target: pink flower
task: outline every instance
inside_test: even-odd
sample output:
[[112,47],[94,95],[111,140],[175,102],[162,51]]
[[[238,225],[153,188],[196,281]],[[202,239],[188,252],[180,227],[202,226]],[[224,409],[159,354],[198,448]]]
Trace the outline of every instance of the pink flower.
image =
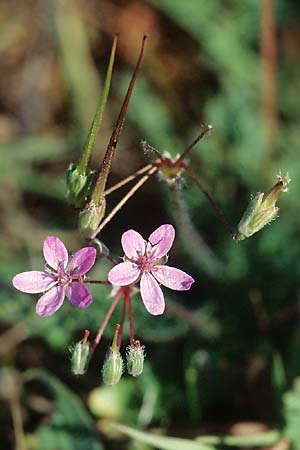
[[169,266],[163,265],[167,260],[166,256],[172,246],[175,235],[175,231],[173,225],[165,224],[156,229],[149,237],[148,242],[145,241],[139,233],[133,230],[129,230],[123,233],[121,240],[122,247],[125,254],[125,261],[112,268],[108,274],[108,279],[110,283],[116,286],[125,286],[140,280],[140,290],[143,302],[149,313],[155,315],[159,315],[163,313],[165,308],[164,296],[159,283],[173,290],[189,290],[194,280],[191,276],[180,270]]
[[43,249],[44,257],[47,264],[45,272],[39,271],[29,271],[18,274],[13,278],[12,282],[15,288],[23,292],[30,293],[36,293],[47,292],[38,299],[36,307],[37,314],[41,316],[49,316],[55,313],[61,306],[66,295],[71,304],[77,307],[84,308],[89,306],[92,301],[92,295],[83,283],[79,281],[81,276],[87,273],[95,263],[96,255],[96,250],[90,247],[86,247],[81,249],[75,253],[68,264],[68,253],[62,241],[58,237],[49,236],[44,239]]

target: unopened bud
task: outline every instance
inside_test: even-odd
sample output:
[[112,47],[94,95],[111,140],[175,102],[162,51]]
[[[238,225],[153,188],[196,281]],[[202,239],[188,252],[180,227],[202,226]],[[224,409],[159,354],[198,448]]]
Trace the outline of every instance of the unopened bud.
[[145,356],[145,346],[140,346],[140,341],[136,340],[133,347],[131,345],[127,347],[127,355],[126,353],[127,361],[127,370],[129,374],[135,377],[140,375],[143,371],[143,368]]
[[90,333],[88,330],[85,330],[84,338],[80,341],[75,344],[70,350],[72,354],[71,359],[71,369],[73,374],[78,375],[82,375],[86,373],[89,361],[90,347],[88,340],[87,340]]
[[287,173],[284,177],[278,176],[278,180],[271,190],[268,195],[264,198],[264,193],[257,193],[251,200],[239,223],[238,228],[239,233],[236,238],[238,240],[242,240],[249,237],[255,233],[261,230],[264,226],[268,224],[278,216],[279,209],[276,205],[276,203],[283,192],[288,192],[287,186],[291,181]]
[[113,342],[111,347],[110,347],[104,363],[102,368],[102,372],[103,382],[107,385],[111,386],[116,384],[119,382],[123,372],[123,360],[121,355],[117,347],[118,333],[119,333],[120,325],[117,325],[116,328]]
[[89,169],[86,173],[81,173],[78,169],[77,165],[71,163],[68,169],[66,174],[67,182],[67,198],[70,204],[74,205],[75,207],[79,207],[84,199],[88,194],[91,185],[92,179],[92,173]]
[[99,205],[95,204],[95,202],[91,201],[87,204],[85,208],[80,212],[79,217],[79,223],[78,225],[80,234],[86,239],[92,239],[94,236],[104,215],[105,211],[106,203],[104,197]]

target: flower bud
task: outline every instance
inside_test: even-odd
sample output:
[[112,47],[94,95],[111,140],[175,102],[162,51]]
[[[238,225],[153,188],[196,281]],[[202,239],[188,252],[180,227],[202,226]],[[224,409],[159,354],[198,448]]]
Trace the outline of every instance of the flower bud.
[[80,206],[83,200],[87,196],[92,180],[92,173],[89,169],[87,173],[80,173],[77,166],[75,164],[71,163],[68,169],[66,174],[67,182],[67,198],[70,204],[74,205],[76,207]]
[[103,198],[99,205],[96,204],[91,200],[84,209],[80,212],[79,217],[79,223],[78,225],[80,234],[86,239],[92,239],[94,236],[101,221],[103,217],[105,212],[106,202],[104,198]]
[[107,385],[111,386],[116,384],[119,382],[123,372],[123,360],[121,355],[117,347],[118,333],[119,333],[120,325],[116,325],[115,333],[112,345],[109,350],[102,368],[102,374],[103,382]]
[[86,373],[89,360],[90,346],[87,340],[90,333],[87,329],[83,339],[75,344],[70,350],[72,354],[71,357],[71,370],[73,374],[78,375],[82,375]]
[[140,346],[140,341],[136,340],[134,346],[128,346],[127,348],[127,352],[126,356],[127,360],[127,370],[129,374],[135,377],[140,375],[143,371],[143,368],[145,356],[145,346]]
[[287,185],[291,182],[287,173],[284,177],[278,176],[278,180],[271,190],[268,195],[264,198],[264,193],[257,193],[251,200],[239,223],[238,228],[239,233],[236,237],[237,240],[242,240],[249,237],[260,230],[278,216],[279,208],[275,206],[281,194],[288,191]]

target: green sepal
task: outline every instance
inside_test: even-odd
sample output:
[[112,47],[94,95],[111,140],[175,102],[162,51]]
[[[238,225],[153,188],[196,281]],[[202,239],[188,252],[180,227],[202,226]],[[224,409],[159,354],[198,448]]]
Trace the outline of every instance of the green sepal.
[[67,189],[67,196],[68,202],[72,205],[79,208],[88,195],[92,184],[93,175],[92,171],[88,169],[84,174],[80,172],[77,165],[73,163],[71,163],[68,168],[66,173]]
[[98,205],[91,201],[86,205],[84,209],[80,212],[78,225],[79,231],[83,238],[89,240],[94,238],[97,232],[97,230],[105,213],[106,203],[105,197]]

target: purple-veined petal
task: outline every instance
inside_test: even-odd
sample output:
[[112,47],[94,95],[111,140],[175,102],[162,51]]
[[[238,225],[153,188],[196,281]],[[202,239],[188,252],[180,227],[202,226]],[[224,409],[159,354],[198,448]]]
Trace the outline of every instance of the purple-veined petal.
[[61,306],[63,302],[65,294],[64,290],[64,286],[58,286],[54,287],[44,294],[38,301],[36,305],[36,313],[41,316],[49,316],[55,313]]
[[144,272],[141,278],[140,289],[142,299],[145,306],[148,312],[153,315],[160,315],[164,313],[165,305],[163,293],[158,283],[150,273]]
[[79,282],[72,282],[67,286],[66,291],[66,295],[71,304],[77,307],[81,308],[85,308],[89,306],[92,302],[92,295],[85,285],[83,283]]
[[96,249],[92,247],[84,247],[75,253],[70,261],[69,272],[71,276],[76,275],[83,275],[87,273],[91,268],[94,265],[96,257]]
[[123,233],[121,240],[121,244],[124,252],[127,258],[134,260],[135,260],[140,256],[144,255],[145,251],[145,247],[146,245],[144,240],[142,236],[137,232],[131,229]]
[[44,241],[43,248],[44,257],[47,264],[51,267],[56,270],[60,267],[63,267],[65,270],[68,260],[68,253],[65,246],[62,241],[58,238],[53,236],[47,236]]
[[54,286],[57,281],[57,276],[53,275],[46,272],[38,271],[28,271],[17,274],[12,281],[14,287],[19,290],[23,292],[30,293],[38,293],[43,292],[49,289]]
[[[175,230],[173,226],[169,224],[164,224],[155,230],[149,237],[148,241],[151,245],[154,251],[153,256],[157,259],[167,254],[171,248],[175,237]],[[150,250],[148,245],[147,251]]]
[[152,268],[152,273],[157,280],[162,284],[170,289],[182,291],[183,290],[189,290],[191,286],[195,280],[189,275],[183,271],[179,269],[172,267],[164,265],[157,265]]
[[108,276],[108,280],[112,285],[119,286],[126,286],[138,280],[140,274],[140,270],[136,264],[129,262],[124,262],[115,266],[109,271]]

